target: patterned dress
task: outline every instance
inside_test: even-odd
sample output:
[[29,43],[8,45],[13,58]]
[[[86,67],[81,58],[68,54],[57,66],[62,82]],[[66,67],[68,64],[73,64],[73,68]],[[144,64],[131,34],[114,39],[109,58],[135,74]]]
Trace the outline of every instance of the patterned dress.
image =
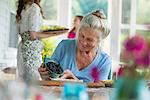
[[21,42],[19,43],[17,57],[18,76],[19,79],[24,79],[25,81],[38,80],[40,79],[40,75],[38,71],[38,69],[40,66],[42,62],[41,52],[43,48],[43,45],[41,41],[37,39],[38,40],[31,40],[31,38],[29,32],[30,31],[39,32],[40,30],[41,25],[43,24],[42,21],[42,17],[39,6],[37,4],[33,3],[32,5],[25,6],[27,7],[22,11],[21,15],[21,19],[18,26],[19,30],[19,33],[21,37]]

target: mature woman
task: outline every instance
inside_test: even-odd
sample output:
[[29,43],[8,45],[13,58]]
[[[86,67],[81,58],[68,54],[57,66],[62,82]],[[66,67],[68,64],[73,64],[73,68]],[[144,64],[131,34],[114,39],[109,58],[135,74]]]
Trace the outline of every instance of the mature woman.
[[[64,40],[61,42],[59,44],[50,59],[55,61],[59,63],[63,69],[64,71],[64,75],[60,78],[70,78],[78,80],[82,80],[85,82],[95,82],[94,78],[91,77],[91,70],[96,67],[98,69],[99,75],[98,74],[99,78],[98,80],[107,80],[109,76],[109,74],[111,70],[112,63],[110,58],[106,53],[101,50],[100,43],[102,43],[103,39],[104,39],[108,36],[109,32],[110,32],[106,22],[106,18],[104,14],[100,11],[96,11],[96,12],[91,13],[84,17],[82,20],[77,33],[78,34],[77,39],[78,40]],[[42,77],[46,79],[47,77],[47,79],[50,77],[46,68],[42,65],[39,69],[39,71]]]
[[43,45],[41,41],[39,40],[42,38],[46,38],[50,36],[53,36],[53,34],[48,34],[41,32],[40,33],[40,28],[43,22],[42,10],[41,9],[40,4],[39,6],[40,0],[18,0],[18,5],[16,18],[19,30],[19,35],[20,35],[22,39],[20,43],[19,44],[18,48],[17,61],[18,73],[18,77],[27,81],[33,80],[37,80],[40,79],[40,75],[38,71],[38,69],[40,66],[42,62],[41,52],[43,48]]

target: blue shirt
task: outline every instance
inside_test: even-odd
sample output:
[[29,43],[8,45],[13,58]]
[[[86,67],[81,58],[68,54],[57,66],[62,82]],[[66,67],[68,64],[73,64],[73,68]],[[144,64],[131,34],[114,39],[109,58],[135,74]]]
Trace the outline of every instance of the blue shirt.
[[64,40],[59,43],[50,59],[55,61],[59,63],[63,70],[67,70],[67,69],[71,70],[74,75],[79,79],[84,81],[85,82],[94,82],[94,80],[91,76],[91,74],[90,74],[93,67],[97,67],[100,73],[99,78],[99,80],[107,80],[110,72],[111,70],[112,63],[110,57],[105,53],[100,50],[98,50],[98,51],[95,58],[94,59],[87,67],[81,70],[78,70],[76,62],[76,46],[77,48],[76,40]]

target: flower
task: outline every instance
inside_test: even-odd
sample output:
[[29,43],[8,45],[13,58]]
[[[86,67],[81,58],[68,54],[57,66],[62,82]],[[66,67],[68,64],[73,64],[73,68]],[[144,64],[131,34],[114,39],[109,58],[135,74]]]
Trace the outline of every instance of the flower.
[[[150,69],[149,71],[150,63],[150,41],[146,38],[140,35],[136,35],[132,37],[128,37],[124,42],[124,47],[121,54],[121,57],[124,64],[124,67],[120,67],[118,71],[118,80],[116,80],[116,84],[115,85],[116,89],[114,92],[114,100],[145,100],[143,99],[146,95],[148,99],[149,97],[149,91],[147,86],[145,85],[147,84],[145,80],[146,79],[150,79]],[[143,90],[145,91],[143,96]]]
[[[128,72],[123,72],[123,74],[127,74],[128,73],[129,75],[129,72],[132,76],[136,76],[134,75],[133,74],[133,70],[136,71],[138,69],[149,69],[150,65],[150,41],[146,38],[140,35],[136,35],[132,37],[129,37],[125,40],[124,45],[124,46],[121,56],[122,54],[122,59],[125,64],[125,69],[129,69],[127,70]],[[130,71],[132,72],[130,73],[129,71]]]
[[137,64],[142,66],[145,67],[149,67],[150,61],[150,50],[146,52],[141,56],[136,58],[136,62]]
[[93,67],[90,73],[91,77],[93,78],[94,82],[98,82],[99,80],[99,75],[100,73],[97,67]]
[[118,72],[118,77],[127,76],[136,78],[140,78],[144,76],[144,78],[149,79],[150,77],[145,77],[150,75],[149,71],[150,73],[150,40],[145,37],[144,37],[140,35],[136,35],[132,37],[129,37],[125,40],[123,45],[124,47],[121,54],[122,62],[125,63],[124,66],[124,68],[119,69]]
[[136,36],[131,38],[127,38],[127,39],[124,44],[126,50],[132,52],[141,52],[145,47],[145,41],[144,37],[138,36],[139,35]]

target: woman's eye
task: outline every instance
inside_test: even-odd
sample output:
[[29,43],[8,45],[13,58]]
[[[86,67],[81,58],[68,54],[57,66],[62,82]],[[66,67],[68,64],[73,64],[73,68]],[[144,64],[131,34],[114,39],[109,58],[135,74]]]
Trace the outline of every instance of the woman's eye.
[[84,38],[84,36],[82,35],[80,35],[80,38]]

